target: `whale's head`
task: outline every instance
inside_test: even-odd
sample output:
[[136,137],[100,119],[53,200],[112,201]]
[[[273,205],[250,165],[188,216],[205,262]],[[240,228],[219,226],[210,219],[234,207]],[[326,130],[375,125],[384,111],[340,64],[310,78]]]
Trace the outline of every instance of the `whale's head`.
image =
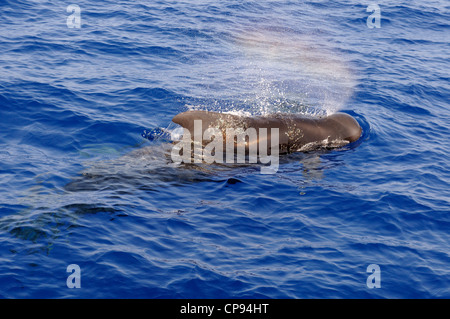
[[353,117],[348,114],[338,112],[340,113],[335,113],[323,119],[325,126],[334,137],[352,142],[356,141],[360,138],[362,133],[362,129],[358,122]]

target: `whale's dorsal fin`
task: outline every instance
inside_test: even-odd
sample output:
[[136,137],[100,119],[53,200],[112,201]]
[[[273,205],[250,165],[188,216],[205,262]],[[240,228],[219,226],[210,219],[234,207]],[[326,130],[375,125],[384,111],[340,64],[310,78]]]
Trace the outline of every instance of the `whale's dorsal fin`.
[[226,123],[232,123],[238,119],[239,119],[239,116],[223,113],[204,111],[194,110],[196,111],[188,111],[178,114],[171,120],[175,123],[187,129],[191,132],[193,132],[195,120],[201,120],[203,129],[207,129],[209,127],[222,127],[226,126]]

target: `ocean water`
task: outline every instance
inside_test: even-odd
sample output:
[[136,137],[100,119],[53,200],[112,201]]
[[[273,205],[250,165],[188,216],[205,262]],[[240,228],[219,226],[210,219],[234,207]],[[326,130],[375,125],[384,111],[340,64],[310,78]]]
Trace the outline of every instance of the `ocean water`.
[[[72,3],[81,8],[79,28],[76,11],[67,11],[69,3],[62,1],[2,0],[0,10],[0,298],[450,298],[450,235],[449,112],[450,4],[446,1],[379,1],[381,20],[377,20],[367,1],[95,1],[77,0]],[[172,116],[190,109],[196,109],[254,115],[282,112],[322,115],[341,111],[353,115],[364,129],[360,141],[339,149],[282,155],[277,174],[261,174],[259,165],[174,165],[169,158],[171,143],[144,139],[145,132],[155,128],[173,128]],[[68,265],[79,265],[81,288],[68,288]],[[379,272],[366,271],[374,264],[379,266]],[[381,284],[373,289],[367,281]]]

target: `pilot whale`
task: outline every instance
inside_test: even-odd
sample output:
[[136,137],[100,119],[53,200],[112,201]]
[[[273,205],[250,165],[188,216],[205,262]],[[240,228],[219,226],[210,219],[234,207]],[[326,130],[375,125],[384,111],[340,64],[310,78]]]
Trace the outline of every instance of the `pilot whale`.
[[[181,180],[192,181],[192,173],[191,169],[197,166],[189,166],[190,170],[180,170],[172,163],[201,163],[205,162],[228,163],[258,163],[249,159],[252,146],[257,146],[256,158],[262,164],[261,169],[262,174],[274,174],[278,168],[278,154],[335,148],[356,141],[360,138],[362,130],[357,121],[351,116],[345,113],[336,113],[325,117],[315,118],[294,114],[273,114],[262,116],[241,116],[233,114],[202,111],[187,111],[174,116],[172,121],[188,131],[191,138],[186,144],[182,142],[186,137],[184,132],[182,137],[172,138],[170,143],[163,143],[137,149],[119,158],[110,160],[93,163],[91,167],[84,170],[81,175],[74,178],[64,189],[71,191],[83,191],[101,189],[113,189],[128,183],[143,189],[158,189],[162,182],[166,183],[170,182],[177,183]],[[198,166],[194,180],[210,180],[207,166]],[[226,140],[229,136],[229,129],[233,129],[237,136],[232,140],[233,148],[230,161]],[[191,144],[195,144],[196,128],[200,130],[201,145],[206,145],[205,149],[191,149]],[[211,128],[216,130],[213,135],[219,136],[213,153],[207,146],[214,143],[212,136],[205,133]],[[245,151],[242,161],[239,160],[239,147]],[[256,133],[256,139],[250,138],[252,129]],[[239,132],[243,133],[244,138],[238,139]],[[222,144],[223,155],[218,150]],[[238,160],[233,159],[236,153]],[[268,146],[276,146],[275,150]],[[180,159],[180,151],[184,153]],[[157,135],[163,130],[158,130]],[[260,133],[266,130],[266,134]],[[201,126],[196,125],[200,122]]]
[[[246,132],[252,129],[257,132],[265,129],[264,134],[259,134],[255,140],[245,139],[243,143],[247,152],[254,142],[261,146],[263,143],[266,150],[268,145],[273,145],[274,133],[274,128],[277,135],[278,153],[281,154],[327,148],[327,149],[339,147],[358,140],[361,136],[362,130],[359,124],[353,117],[348,114],[339,112],[323,117],[309,117],[297,114],[282,114],[278,113],[274,114],[248,117],[233,114],[194,110],[196,111],[186,111],[175,116],[172,121],[190,132],[191,136],[197,128],[195,127],[198,122],[202,125],[200,129],[202,144],[206,144],[212,140],[203,137],[207,130],[212,128],[220,130],[225,146],[225,139],[227,136],[227,129],[240,130]],[[234,140],[235,147],[239,144],[239,140]]]

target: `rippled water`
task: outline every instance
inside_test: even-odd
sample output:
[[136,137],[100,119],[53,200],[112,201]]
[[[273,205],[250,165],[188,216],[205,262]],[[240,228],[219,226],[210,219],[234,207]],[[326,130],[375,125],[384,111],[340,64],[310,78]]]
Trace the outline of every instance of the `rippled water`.
[[[81,9],[81,28],[68,28],[67,2],[8,0],[0,2],[0,298],[446,298],[450,297],[449,276],[449,117],[449,35],[450,7],[446,1],[381,2],[381,28],[367,28],[368,2],[278,1],[183,1],[75,1]],[[155,127],[171,127],[172,116],[189,109],[239,112],[252,115],[282,112],[326,115],[341,110],[354,116],[363,128],[363,135],[357,143],[337,150],[282,155],[277,175],[262,175],[256,165],[174,165],[167,154],[171,144],[145,140],[141,133]],[[69,264],[78,264],[81,270],[81,289],[69,289],[66,284]],[[381,272],[381,288],[367,288],[368,265],[378,264]]]

